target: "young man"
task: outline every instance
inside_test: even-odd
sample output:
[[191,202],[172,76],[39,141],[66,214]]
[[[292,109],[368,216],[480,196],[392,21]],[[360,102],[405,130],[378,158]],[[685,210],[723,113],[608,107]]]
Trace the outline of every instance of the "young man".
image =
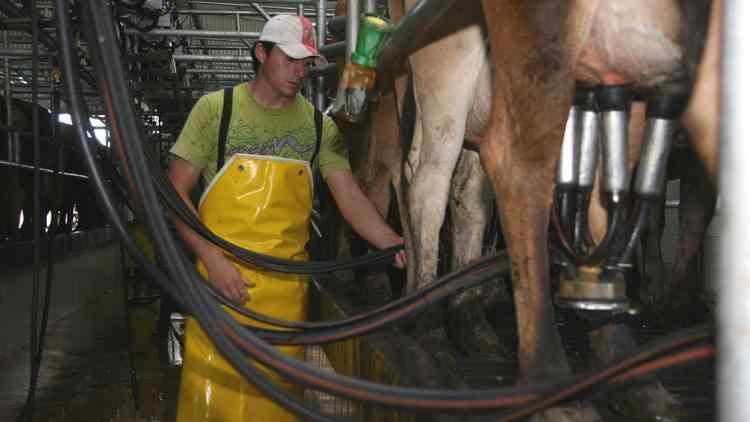
[[[225,157],[218,157],[219,129],[224,99],[222,90],[208,94],[197,101],[171,153],[175,156],[170,168],[169,178],[183,199],[191,208],[190,193],[202,175],[208,187],[195,211],[214,233],[247,249],[283,258],[305,260],[313,189],[311,165],[319,168],[344,218],[366,240],[380,249],[403,244],[403,239],[390,228],[360,189],[350,170],[347,149],[334,123],[327,117],[323,118],[322,143],[317,147],[313,105],[299,94],[312,62],[320,57],[315,46],[312,23],[304,17],[279,15],[267,21],[253,50],[256,74],[254,81],[234,87],[231,119],[228,127]],[[284,421],[297,419],[248,385],[215,350],[195,321],[187,320],[185,355],[178,407],[178,420]],[[298,320],[306,318],[307,302],[307,280],[304,276],[278,273],[245,266],[193,232],[181,222],[176,222],[179,233],[198,258],[198,270],[225,296],[259,312],[281,319]],[[284,352],[303,359],[304,347],[278,347]],[[273,376],[282,387],[294,391],[293,385],[265,370],[266,375]],[[396,265],[403,268],[406,258],[403,251],[396,256]],[[234,314],[243,323],[257,324]]]

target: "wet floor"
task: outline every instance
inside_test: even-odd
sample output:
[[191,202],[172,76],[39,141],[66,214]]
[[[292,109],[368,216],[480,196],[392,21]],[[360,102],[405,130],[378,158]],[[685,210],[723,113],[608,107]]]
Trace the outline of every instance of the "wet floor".
[[[149,290],[142,295],[130,294],[128,310],[131,338],[129,355],[124,303],[121,289],[107,293],[49,326],[35,401],[33,421],[69,422],[174,422],[180,369],[160,360],[157,344],[156,325],[160,305]],[[29,385],[29,359],[27,350],[22,350],[14,356],[0,361],[0,422],[16,421],[22,411]],[[353,413],[352,404],[319,392],[307,391],[305,397],[307,403],[325,413],[345,416]],[[321,348],[313,345],[307,349],[306,360],[317,367],[332,370]]]
[[[137,382],[132,382],[122,291],[111,291],[49,326],[39,379],[34,409],[34,421],[152,421],[173,420],[173,405],[178,379],[178,372],[160,364],[152,336],[155,327],[157,302],[129,306],[130,322],[132,326],[132,355]],[[0,364],[0,421],[14,421],[25,403],[29,380],[29,359],[26,350]],[[134,385],[138,393],[137,412],[133,394]]]
[[[138,397],[136,409],[125,325],[125,313],[121,291],[112,291],[49,326],[35,406],[34,421],[173,421],[180,370],[161,363],[157,352],[155,332],[159,302],[137,301],[128,307],[132,329],[132,357],[137,381],[135,385]],[[676,395],[685,406],[686,421],[714,421],[714,398],[715,376],[712,362],[702,362],[689,367],[659,372],[659,376],[669,391]],[[26,351],[0,363],[0,421],[14,421],[22,409],[29,381],[29,360]],[[517,375],[516,360],[458,359],[458,370],[473,388],[485,388],[512,385]],[[565,313],[558,313],[559,325],[572,366],[577,371],[586,369],[587,345],[580,336],[573,319]],[[672,332],[687,323],[658,321],[643,318],[634,323],[636,336],[641,344]],[[516,341],[512,310],[500,310],[495,321],[501,339],[512,344]],[[343,401],[324,396],[307,397],[319,407],[331,409],[331,413],[351,414],[351,406]],[[308,353],[308,360],[326,365],[318,348]],[[625,419],[608,413],[605,420],[619,422]]]

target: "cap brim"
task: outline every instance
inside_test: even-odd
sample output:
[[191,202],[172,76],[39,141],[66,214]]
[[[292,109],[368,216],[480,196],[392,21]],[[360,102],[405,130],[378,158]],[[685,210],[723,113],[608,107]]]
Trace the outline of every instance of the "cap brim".
[[297,59],[314,58],[315,66],[323,66],[328,64],[326,58],[318,53],[314,53],[309,50],[303,43],[299,43],[297,44],[277,44],[278,47],[288,56],[292,58]]

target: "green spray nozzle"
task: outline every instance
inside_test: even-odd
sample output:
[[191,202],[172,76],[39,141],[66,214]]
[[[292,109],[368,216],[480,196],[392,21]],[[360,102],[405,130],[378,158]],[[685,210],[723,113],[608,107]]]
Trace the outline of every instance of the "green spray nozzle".
[[374,14],[365,14],[361,17],[356,46],[355,50],[352,54],[351,60],[359,65],[371,68],[376,68],[378,56],[385,41],[390,34],[392,27],[391,23],[386,19]]

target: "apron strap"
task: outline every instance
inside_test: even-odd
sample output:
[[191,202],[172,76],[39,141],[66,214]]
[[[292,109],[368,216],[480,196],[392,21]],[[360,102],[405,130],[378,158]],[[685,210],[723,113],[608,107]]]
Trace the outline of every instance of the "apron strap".
[[311,168],[313,165],[313,163],[319,152],[322,140],[322,129],[323,117],[321,112],[315,107],[314,115],[316,136],[316,140],[315,149],[310,161]]
[[[221,169],[224,164],[227,139],[227,134],[232,111],[232,100],[233,88],[224,88],[224,99],[218,139],[217,171]],[[314,115],[316,138],[316,142],[314,151],[310,161],[311,167],[318,154],[322,141],[322,131],[323,117],[321,112],[315,108]]]
[[226,145],[227,141],[227,134],[232,112],[232,101],[233,87],[224,88],[224,99],[219,134],[218,145],[217,172],[224,166]]

